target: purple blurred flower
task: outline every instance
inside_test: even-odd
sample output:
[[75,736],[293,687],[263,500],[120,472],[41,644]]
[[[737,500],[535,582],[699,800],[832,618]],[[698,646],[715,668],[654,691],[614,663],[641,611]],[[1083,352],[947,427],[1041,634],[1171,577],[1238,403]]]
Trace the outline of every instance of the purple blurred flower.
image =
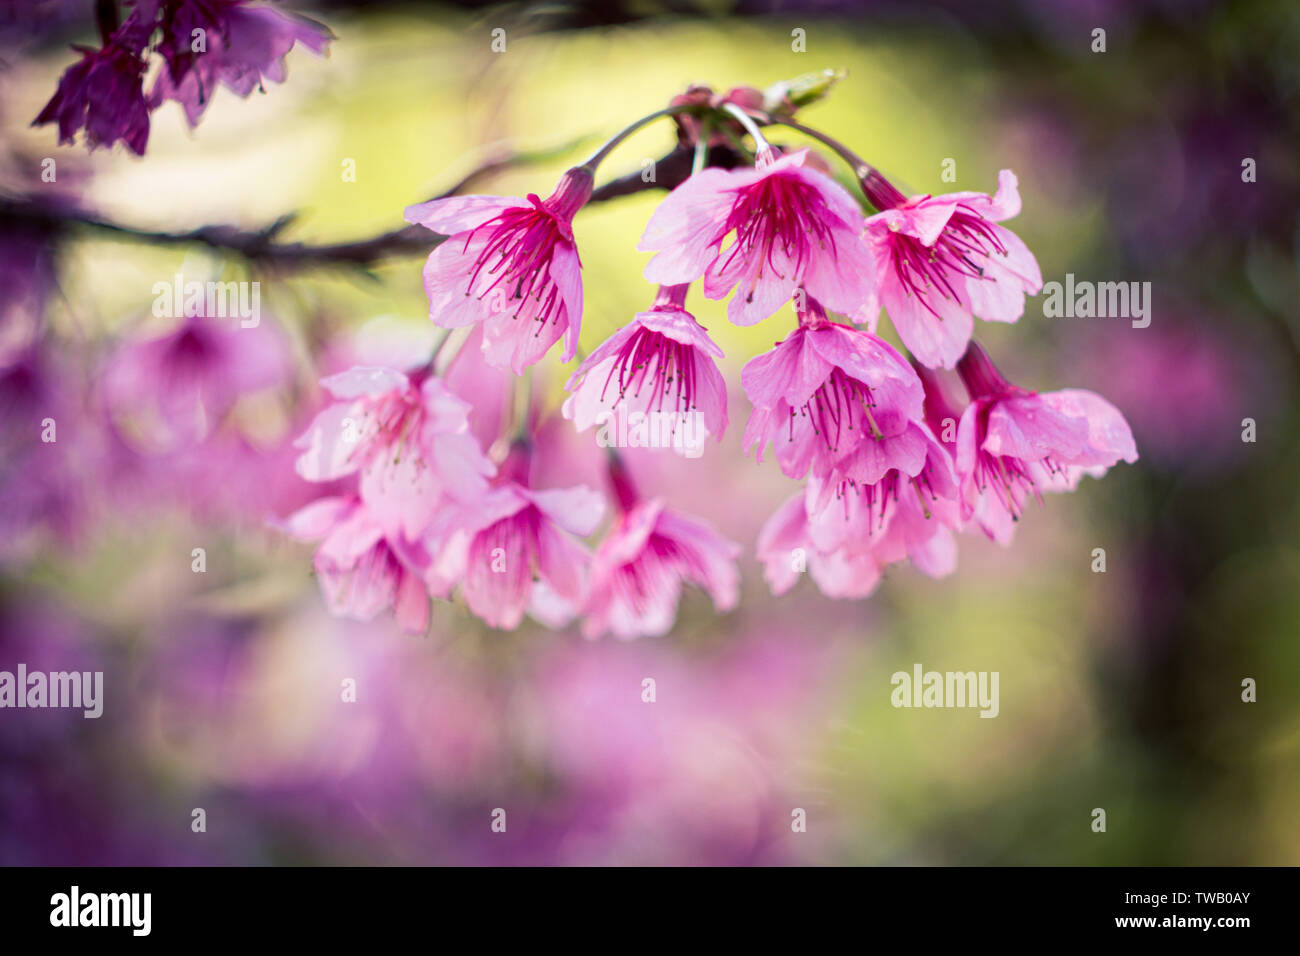
[[101,49],[74,46],[83,58],[64,72],[54,95],[33,122],[34,127],[57,122],[60,145],[73,143],[77,132],[84,129],[88,148],[110,147],[120,140],[138,155],[143,155],[148,140],[150,121],[142,87],[146,63],[138,53],[112,39]]
[[[183,0],[163,4],[162,37],[155,49],[166,61],[149,94],[149,108],[154,109],[169,99],[181,103],[191,128],[197,125],[219,84],[245,98],[256,89],[262,90],[265,78],[280,84],[286,80],[285,56],[297,42],[320,55],[334,36],[326,26],[310,19],[263,6],[249,6],[245,0]],[[204,49],[195,50],[196,36],[204,37]]]
[[119,424],[131,425],[131,434],[147,447],[167,450],[205,438],[243,395],[285,382],[290,370],[288,350],[281,334],[266,322],[250,329],[200,316],[190,316],[169,332],[124,344],[112,358],[103,375],[103,394],[109,412]]

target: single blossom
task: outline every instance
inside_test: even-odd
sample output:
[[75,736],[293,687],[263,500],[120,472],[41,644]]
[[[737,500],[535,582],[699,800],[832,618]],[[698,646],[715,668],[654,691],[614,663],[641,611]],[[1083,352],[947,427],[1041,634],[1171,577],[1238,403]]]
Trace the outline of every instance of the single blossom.
[[318,499],[290,516],[282,527],[298,540],[321,542],[313,561],[323,595],[332,614],[368,622],[391,607],[401,628],[414,633],[426,630],[429,611],[429,596],[422,577],[430,560],[420,544],[387,532],[359,497],[352,495]]
[[923,388],[913,369],[888,343],[871,333],[827,320],[819,304],[809,296],[798,327],[772,350],[751,360],[742,370],[742,384],[754,408],[742,439],[747,450],[757,443],[759,461],[766,446],[771,443],[784,474],[800,479],[812,468],[815,474],[826,475],[862,443],[899,435],[923,415]]
[[324,379],[321,385],[337,400],[319,414],[295,444],[302,452],[295,465],[300,476],[311,481],[329,481],[360,472],[359,491],[372,517],[386,529],[396,530],[413,541],[425,530],[446,495],[465,500],[481,494],[494,470],[469,429],[470,404],[449,391],[444,383],[424,368],[405,373],[386,367],[356,367]]
[[[264,90],[264,80],[283,83],[287,73],[285,56],[298,43],[317,54],[324,53],[333,36],[328,28],[313,20],[267,6],[248,5],[247,0],[174,0],[163,4],[162,33],[156,49],[165,61],[148,98],[151,109],[170,99],[181,103],[190,127],[197,125],[219,84],[246,99],[254,90]],[[202,31],[205,49],[194,50],[196,31]]]
[[[808,150],[802,149],[776,159],[770,150],[761,150],[755,168],[739,170],[703,169],[674,190],[653,214],[637,249],[657,253],[644,272],[650,282],[669,285],[691,282],[703,276],[705,296],[718,300],[735,288],[737,292],[728,305],[728,315],[735,324],[752,325],[773,314],[801,285],[828,308],[845,314],[858,312],[874,300],[875,268],[870,250],[860,237],[864,221],[856,201],[829,177],[807,166]],[[722,243],[734,232],[733,241],[723,250]]]
[[971,397],[958,425],[956,467],[960,476],[966,516],[975,520],[989,537],[1003,544],[1010,543],[1014,525],[1030,496],[1041,498],[1042,491],[1072,491],[1083,474],[1099,477],[1120,460],[1132,463],[1139,458],[1131,431],[1121,412],[1097,394],[1075,388],[1040,394],[1014,385],[1003,378],[981,347],[973,343],[957,367]]
[[445,596],[458,582],[469,609],[491,627],[510,630],[518,626],[526,611],[554,627],[584,600],[589,553],[577,539],[591,534],[604,517],[604,497],[583,485],[565,489],[536,490],[529,486],[530,455],[526,445],[515,444],[491,486],[475,500],[451,503],[439,512],[426,535],[426,546],[432,560],[425,577],[432,593]]
[[565,388],[572,393],[563,405],[563,413],[581,431],[608,421],[615,414],[670,415],[674,427],[683,427],[686,441],[696,448],[710,434],[720,441],[727,425],[726,384],[715,363],[724,354],[684,306],[688,285],[661,288],[650,310],[637,315],[586,358],[570,378]]
[[589,170],[577,166],[563,176],[554,194],[544,200],[532,193],[525,199],[483,196],[452,197],[407,207],[406,219],[447,237],[429,256],[423,272],[432,322],[448,329],[484,323],[483,354],[491,365],[520,372],[540,360],[561,335],[565,341],[563,359],[568,362],[576,352],[583,305],[580,263],[572,229],[572,219],[592,194],[593,177]]
[[77,132],[84,130],[86,143],[90,149],[112,146],[120,140],[137,155],[144,155],[149,135],[150,119],[142,87],[146,64],[141,55],[120,39],[121,29],[100,49],[73,46],[83,57],[63,73],[54,94],[33,122],[33,126],[57,123],[60,144],[73,144]]
[[290,372],[290,359],[284,338],[268,321],[247,329],[228,321],[192,315],[164,333],[123,344],[112,357],[101,381],[107,409],[121,424],[130,426],[139,442],[163,450],[198,441],[210,433],[241,396],[284,383]]
[[[866,220],[868,241],[875,255],[879,299],[908,350],[925,366],[952,368],[964,352],[973,332],[973,315],[988,321],[1015,322],[1024,312],[1024,295],[1037,293],[1043,285],[1038,263],[1021,239],[998,222],[1018,215],[1021,205],[1016,176],[1009,170],[1002,170],[995,196],[972,192],[906,197],[875,172],[864,178],[863,189],[880,212]],[[874,331],[878,316],[878,307],[873,302],[855,314]]]
[[661,498],[640,499],[621,461],[613,459],[610,469],[611,478],[622,512],[593,557],[590,589],[584,608],[583,634],[591,639],[610,631],[623,640],[644,636],[662,636],[673,626],[684,582],[696,585],[708,594],[719,611],[731,610],[738,601],[739,575],[735,561],[741,549],[705,523],[667,508]]

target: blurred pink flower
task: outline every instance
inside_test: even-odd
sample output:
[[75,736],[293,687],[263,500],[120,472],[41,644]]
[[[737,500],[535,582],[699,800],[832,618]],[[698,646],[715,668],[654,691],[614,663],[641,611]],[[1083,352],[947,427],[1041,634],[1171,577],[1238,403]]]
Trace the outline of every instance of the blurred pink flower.
[[310,481],[329,481],[360,471],[359,488],[371,516],[386,528],[414,541],[431,521],[444,493],[466,499],[481,494],[494,470],[468,427],[469,404],[449,391],[443,382],[422,369],[404,373],[388,368],[359,366],[326,378],[320,384],[338,400],[321,412],[295,444],[302,452],[295,465],[299,474]]
[[705,523],[667,508],[661,498],[640,499],[620,460],[614,459],[610,466],[611,479],[621,507],[621,515],[600,546],[592,562],[590,593],[584,606],[584,636],[595,638],[610,630],[620,639],[664,635],[674,623],[683,583],[693,583],[708,593],[718,611],[734,609],[738,599],[739,575],[735,561],[741,547],[725,539]]
[[872,593],[880,580],[880,565],[868,548],[854,550],[842,549],[823,551],[817,548],[811,537],[805,502],[805,493],[801,492],[789,499],[775,511],[760,530],[757,545],[757,555],[764,568],[764,575],[774,595],[782,595],[792,588],[806,569],[823,594],[829,597],[853,599],[866,597]]
[[1071,491],[1084,473],[1098,477],[1120,460],[1136,462],[1138,455],[1129,426],[1117,409],[1095,393],[1075,388],[1039,394],[1006,382],[979,344],[973,343],[957,367],[971,397],[958,426],[956,467],[961,478],[966,517],[974,519],[990,538],[1007,545],[1029,495],[1040,497],[1042,491]]
[[[973,330],[973,315],[989,321],[1014,322],[1023,314],[1025,293],[1036,294],[1042,287],[1041,273],[1033,255],[1015,234],[995,223],[1019,214],[1021,203],[1014,172],[1001,170],[996,196],[970,192],[906,198],[878,174],[868,174],[863,184],[867,196],[881,212],[867,219],[868,239],[875,252],[880,300],[904,344],[921,363],[931,367],[952,368],[964,352]],[[874,305],[856,314],[874,332],[879,312]]]
[[484,322],[483,353],[491,365],[512,368],[517,374],[538,361],[561,336],[565,336],[564,361],[572,359],[576,349],[582,313],[581,265],[572,230],[572,219],[592,194],[592,172],[577,166],[563,176],[554,194],[544,201],[532,193],[527,198],[476,196],[444,198],[406,208],[406,219],[448,237],[430,254],[423,271],[432,322],[448,329]]
[[580,432],[606,421],[616,411],[699,416],[706,432],[720,441],[727,425],[726,384],[715,363],[724,354],[684,306],[689,285],[662,286],[650,310],[638,314],[585,359],[570,378],[565,388],[572,393],[563,405],[563,413]]
[[366,622],[391,607],[401,628],[413,632],[424,632],[428,623],[429,597],[422,578],[429,558],[420,545],[387,533],[356,495],[321,498],[291,515],[282,525],[290,535],[305,541],[322,540],[313,560],[321,589],[332,614]]
[[450,503],[440,510],[426,536],[427,547],[434,560],[425,575],[434,594],[446,595],[458,582],[470,610],[493,628],[514,629],[527,611],[550,626],[562,626],[585,596],[588,551],[575,537],[591,535],[604,515],[604,497],[584,485],[565,489],[534,490],[529,484],[530,454],[526,447],[516,444],[503,463],[492,486],[477,499]]
[[[829,177],[806,166],[807,148],[776,159],[770,150],[760,150],[755,168],[729,171],[710,167],[690,177],[667,197],[651,217],[638,249],[658,253],[644,269],[647,280],[664,285],[689,283],[703,276],[705,295],[719,300],[738,288],[727,309],[730,320],[738,325],[753,325],[775,312],[801,286],[832,310],[852,314],[874,300],[875,268],[870,251],[860,237],[863,219],[856,201]],[[734,231],[735,241],[723,251],[722,242]]]
[[123,344],[113,355],[102,377],[103,394],[108,410],[120,423],[132,425],[132,435],[151,448],[168,449],[200,440],[211,432],[242,395],[279,385],[290,376],[290,358],[282,335],[267,321],[246,329],[230,321],[191,315],[168,332]]

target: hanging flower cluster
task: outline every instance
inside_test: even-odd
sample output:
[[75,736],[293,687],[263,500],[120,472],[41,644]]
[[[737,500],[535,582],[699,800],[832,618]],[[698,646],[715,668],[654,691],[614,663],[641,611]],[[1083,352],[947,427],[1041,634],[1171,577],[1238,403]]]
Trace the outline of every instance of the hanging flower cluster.
[[[137,155],[144,155],[149,137],[151,112],[170,99],[181,104],[190,127],[197,125],[218,87],[223,85],[243,98],[263,88],[264,79],[282,84],[286,77],[285,55],[298,42],[315,53],[323,53],[333,36],[328,27],[307,18],[243,0],[133,0],[119,26],[116,4],[100,4],[101,48],[73,46],[82,59],[65,71],[53,96],[32,125],[57,124],[60,144],[72,143],[80,130],[89,148],[111,147],[120,140]],[[143,89],[151,55],[162,62],[149,92]]]
[[[717,364],[724,354],[686,307],[693,285],[711,300],[728,299],[727,316],[736,325],[778,322],[780,342],[744,365],[739,381],[752,407],[742,440],[760,461],[769,450],[783,474],[804,486],[769,518],[757,539],[757,553],[774,593],[789,590],[805,568],[828,597],[857,598],[872,593],[887,566],[906,559],[935,578],[955,569],[957,532],[976,528],[1004,545],[1029,502],[1138,456],[1122,414],[1098,395],[1078,389],[1038,393],[1008,382],[973,338],[974,319],[1014,323],[1043,282],[1034,255],[1004,223],[1021,209],[1016,176],[1003,170],[995,193],[906,196],[845,145],[791,118],[812,97],[805,86],[717,95],[698,87],[614,137],[588,161],[567,171],[549,197],[448,197],[407,208],[405,218],[441,236],[422,273],[433,323],[447,330],[476,327],[465,339],[488,366],[522,376],[559,342],[565,363],[577,357],[583,298],[582,264],[572,222],[593,196],[596,168],[625,137],[658,116],[674,116],[683,148],[694,149],[695,166],[652,214],[638,248],[653,255],[645,269],[650,305],[582,360],[569,379],[561,414],[582,431],[620,410],[696,417],[701,433],[720,440],[728,425],[726,381]],[[608,465],[616,512],[592,552],[584,541],[602,526],[605,499],[589,488],[539,489],[530,483],[535,414],[519,416],[513,438],[486,452],[470,432],[471,407],[435,376],[433,360],[413,376],[388,368],[358,368],[322,383],[336,399],[301,440],[300,475],[321,482],[357,472],[357,493],[314,503],[289,522],[296,533],[324,539],[315,563],[333,609],[365,618],[388,606],[412,629],[424,628],[428,597],[461,594],[469,609],[493,627],[514,628],[526,613],[554,626],[579,618],[586,635],[663,635],[674,622],[683,584],[696,585],[724,612],[738,602],[737,545],[658,498],[641,497],[623,459],[611,452]],[[780,126],[813,137],[848,163],[862,196],[837,183],[818,153],[770,144],[764,133]],[[908,352],[907,357],[877,334],[882,309]],[[709,165],[719,142],[727,144],[731,164]],[[961,404],[950,398],[953,369],[967,393]],[[792,305],[793,325],[774,317]]]

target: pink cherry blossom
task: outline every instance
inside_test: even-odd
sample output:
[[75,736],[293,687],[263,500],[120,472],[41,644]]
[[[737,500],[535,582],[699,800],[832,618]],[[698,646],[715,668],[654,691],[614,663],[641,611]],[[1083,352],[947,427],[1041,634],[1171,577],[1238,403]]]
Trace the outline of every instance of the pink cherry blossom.
[[[906,198],[878,174],[869,175],[863,183],[868,197],[882,211],[866,220],[868,240],[875,253],[880,301],[909,351],[925,366],[952,368],[964,352],[973,330],[973,315],[989,321],[1014,322],[1023,314],[1025,294],[1036,294],[1043,285],[1037,261],[1020,238],[997,222],[1018,215],[1021,205],[1016,176],[1009,170],[1002,170],[996,196],[972,192]],[[874,331],[879,312],[873,304],[856,315]]]
[[610,468],[612,482],[621,507],[621,515],[599,547],[592,563],[590,590],[584,608],[583,634],[592,639],[609,631],[623,639],[667,634],[674,622],[684,582],[696,585],[708,594],[719,611],[731,610],[738,601],[739,575],[735,562],[741,547],[724,538],[704,522],[668,509],[661,498],[640,499],[622,463],[615,459]]
[[757,443],[759,460],[768,442],[772,444],[783,472],[791,478],[801,478],[811,469],[822,476],[863,443],[906,432],[909,422],[921,420],[923,408],[923,388],[913,369],[888,343],[871,333],[827,320],[816,301],[808,298],[808,310],[801,318],[801,324],[772,350],[753,359],[741,371],[742,386],[754,406],[743,437],[746,450]]
[[433,323],[451,329],[484,322],[483,355],[492,366],[513,369],[517,374],[538,361],[562,335],[565,340],[563,360],[571,360],[577,347],[583,304],[580,263],[572,229],[573,217],[591,195],[593,180],[590,170],[577,166],[565,174],[553,195],[543,201],[532,193],[526,198],[474,196],[439,199],[406,208],[406,219],[447,237],[430,255],[424,267],[424,283]]
[[554,626],[570,616],[584,598],[589,552],[577,538],[589,536],[603,519],[604,497],[586,486],[538,491],[529,486],[530,454],[526,446],[517,444],[506,458],[492,486],[474,500],[450,503],[438,513],[425,538],[432,561],[425,578],[434,594],[447,594],[458,582],[469,609],[491,627],[510,630],[519,625],[526,611]]
[[604,422],[616,411],[667,414],[679,417],[692,416],[691,437],[701,442],[706,433],[720,441],[727,425],[726,384],[715,363],[724,354],[684,306],[688,285],[662,287],[650,310],[637,315],[586,358],[570,378],[565,388],[573,393],[564,403],[563,413],[580,432]]
[[360,472],[359,489],[372,518],[386,529],[397,531],[413,541],[424,531],[446,494],[468,500],[482,493],[494,469],[469,430],[469,404],[450,392],[442,381],[424,369],[403,373],[390,368],[359,366],[324,379],[321,384],[337,400],[319,414],[295,444],[302,452],[295,465],[300,476],[312,481],[329,481]]
[[[648,281],[668,285],[691,282],[703,276],[705,295],[714,299],[724,298],[733,288],[737,290],[727,309],[732,323],[751,326],[774,313],[801,285],[828,308],[845,314],[856,312],[874,301],[875,268],[870,250],[860,237],[864,219],[852,197],[827,176],[807,166],[808,150],[802,149],[775,160],[770,151],[761,151],[755,168],[729,171],[709,167],[690,177],[664,200],[652,217],[637,249],[657,253],[644,270]],[[734,241],[724,250],[721,243],[734,232]]]
[[[157,50],[166,60],[148,97],[151,109],[170,99],[182,104],[189,126],[196,126],[219,85],[223,85],[245,99],[255,90],[264,90],[264,80],[283,83],[287,75],[285,56],[298,43],[315,53],[323,53],[334,36],[328,28],[313,20],[267,6],[250,6],[243,0],[186,0],[168,5]],[[205,31],[207,49],[196,53],[192,48],[195,29]]]
[[161,450],[198,441],[211,432],[242,395],[278,385],[286,380],[290,371],[289,355],[283,337],[267,320],[247,329],[229,321],[191,315],[167,332],[123,344],[111,358],[102,380],[104,398],[109,411],[119,423],[129,425],[131,433],[141,443]]
[[1097,394],[1076,388],[1038,394],[1006,382],[982,348],[973,342],[957,368],[972,398],[958,425],[956,466],[961,479],[966,516],[975,520],[990,538],[1006,545],[1030,495],[1041,498],[1041,491],[1071,491],[1084,473],[1098,477],[1121,459],[1133,463],[1139,458],[1130,428],[1121,413]]
[[317,499],[285,520],[284,529],[299,540],[321,541],[313,562],[323,595],[332,614],[368,622],[387,609],[393,609],[399,625],[406,631],[421,632],[427,628],[430,598],[422,579],[429,558],[420,545],[386,532],[359,497],[352,495]]

